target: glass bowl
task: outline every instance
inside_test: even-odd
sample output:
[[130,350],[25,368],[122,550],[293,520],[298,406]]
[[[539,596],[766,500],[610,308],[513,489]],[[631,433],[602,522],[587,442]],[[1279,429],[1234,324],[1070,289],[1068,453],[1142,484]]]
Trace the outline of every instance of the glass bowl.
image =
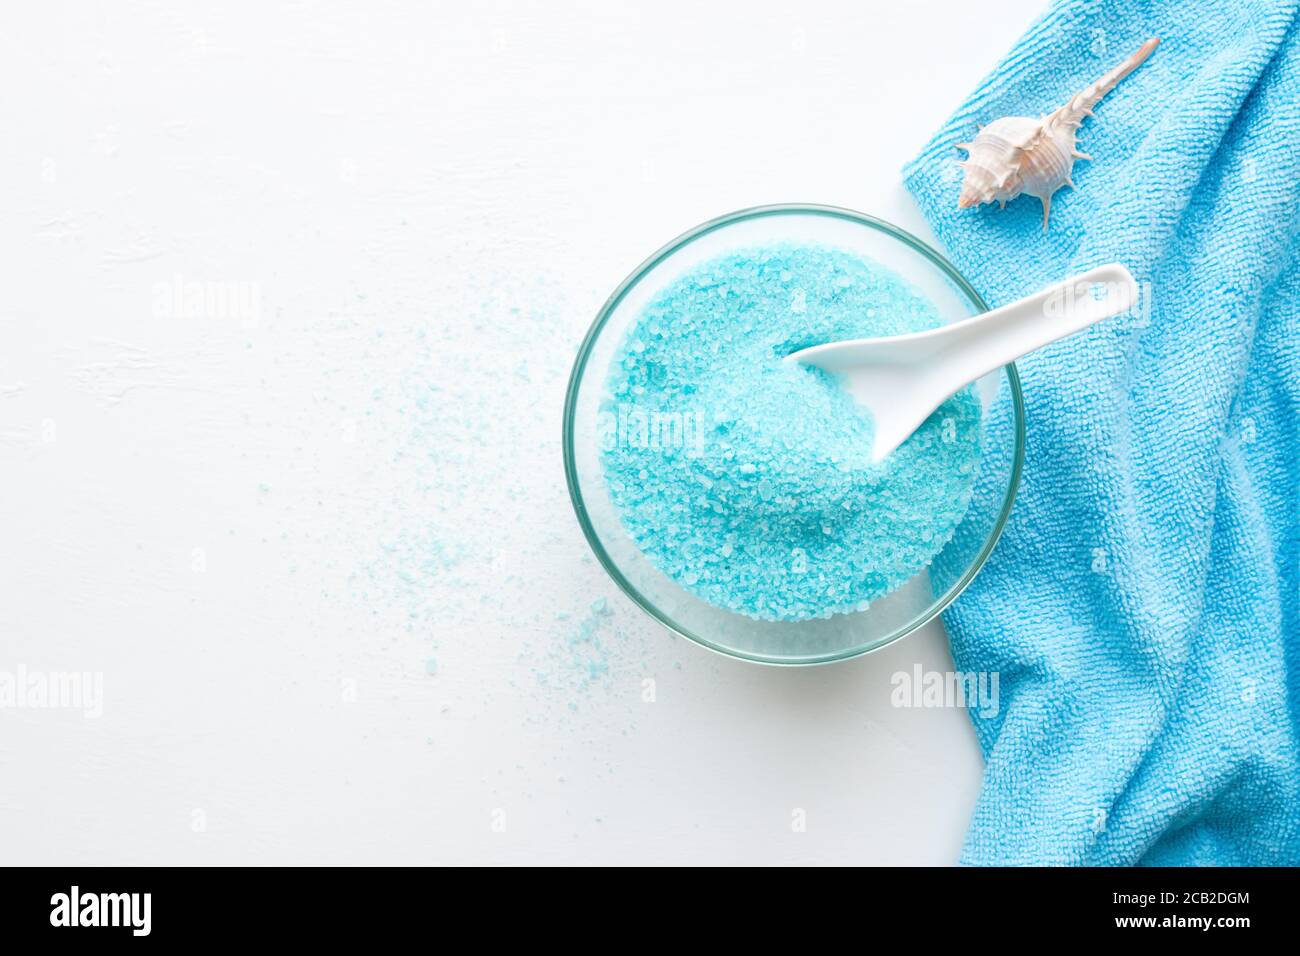
[[568,487],[577,518],[597,558],[622,590],[642,609],[674,633],[727,656],[766,664],[809,665],[849,659],[891,644],[937,616],[973,580],[994,547],[1012,507],[1022,466],[1024,439],[1023,397],[1014,365],[999,369],[975,383],[982,405],[983,452],[970,506],[952,539],[927,568],[864,610],[807,621],[760,621],[710,605],[662,573],[628,538],[608,493],[600,459],[601,444],[599,414],[611,360],[629,328],[650,299],[689,269],[724,252],[776,242],[812,242],[833,246],[871,258],[888,267],[930,298],[944,322],[957,321],[987,310],[986,304],[950,263],[919,239],[884,221],[847,209],[810,205],[777,205],[742,210],[707,222],[672,241],[636,269],[604,304],[580,347],[569,383],[564,413],[563,450]]

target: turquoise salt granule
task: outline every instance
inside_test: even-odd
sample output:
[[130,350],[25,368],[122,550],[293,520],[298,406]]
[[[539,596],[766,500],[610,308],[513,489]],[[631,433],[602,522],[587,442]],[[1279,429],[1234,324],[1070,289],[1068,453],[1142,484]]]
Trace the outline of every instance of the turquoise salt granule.
[[762,620],[801,620],[861,609],[921,571],[951,538],[968,505],[980,455],[980,402],[969,387],[948,400],[902,446],[880,464],[870,461],[872,421],[830,375],[781,361],[796,349],[841,339],[898,334],[936,327],[941,320],[932,302],[883,265],[847,251],[819,245],[777,245],[731,253],[697,265],[653,297],[628,331],[611,364],[601,416],[602,463],[609,491],[627,533],[656,566],[685,589],[716,606]]

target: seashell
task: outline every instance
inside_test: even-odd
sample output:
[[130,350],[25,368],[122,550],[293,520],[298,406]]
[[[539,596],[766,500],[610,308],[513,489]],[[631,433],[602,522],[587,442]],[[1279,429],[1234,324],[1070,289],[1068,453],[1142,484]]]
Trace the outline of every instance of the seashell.
[[1075,159],[1092,159],[1077,149],[1076,134],[1085,117],[1093,115],[1092,108],[1121,81],[1145,61],[1160,42],[1158,37],[1145,42],[1137,52],[1055,111],[1038,119],[1027,117],[1005,117],[981,127],[973,142],[957,145],[969,154],[959,165],[965,172],[957,207],[963,209],[997,201],[1001,207],[1023,193],[1039,198],[1043,207],[1043,230],[1047,230],[1052,195],[1063,186],[1073,186],[1071,175]]

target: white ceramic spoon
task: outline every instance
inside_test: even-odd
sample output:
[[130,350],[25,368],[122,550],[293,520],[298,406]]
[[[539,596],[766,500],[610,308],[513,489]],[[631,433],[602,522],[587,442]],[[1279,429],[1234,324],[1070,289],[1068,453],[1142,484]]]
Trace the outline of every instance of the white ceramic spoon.
[[986,374],[1048,344],[1128,310],[1136,303],[1137,285],[1128,269],[1114,262],[1085,272],[1010,304],[933,330],[889,337],[841,341],[803,349],[787,356],[786,361],[814,366],[841,377],[856,402],[869,410],[874,420],[873,460],[879,462],[904,442],[948,397]]

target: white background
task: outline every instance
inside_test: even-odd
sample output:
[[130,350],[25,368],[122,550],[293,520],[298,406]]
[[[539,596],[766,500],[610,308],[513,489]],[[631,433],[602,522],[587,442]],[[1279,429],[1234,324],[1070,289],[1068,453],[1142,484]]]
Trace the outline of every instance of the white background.
[[929,236],[900,184],[899,170],[1038,14],[1041,0],[1001,4],[802,2],[277,4],[47,3],[13,6],[0,29],[0,256],[0,671],[102,673],[103,715],[26,707],[0,708],[0,858],[4,863],[465,862],[949,863],[956,859],[982,770],[964,712],[891,708],[890,677],[900,669],[950,667],[938,626],[858,662],[798,671],[731,662],[668,636],[621,596],[588,554],[565,493],[559,443],[562,392],[575,349],[605,295],[648,253],[696,223],[735,208],[803,200],[861,208]]

